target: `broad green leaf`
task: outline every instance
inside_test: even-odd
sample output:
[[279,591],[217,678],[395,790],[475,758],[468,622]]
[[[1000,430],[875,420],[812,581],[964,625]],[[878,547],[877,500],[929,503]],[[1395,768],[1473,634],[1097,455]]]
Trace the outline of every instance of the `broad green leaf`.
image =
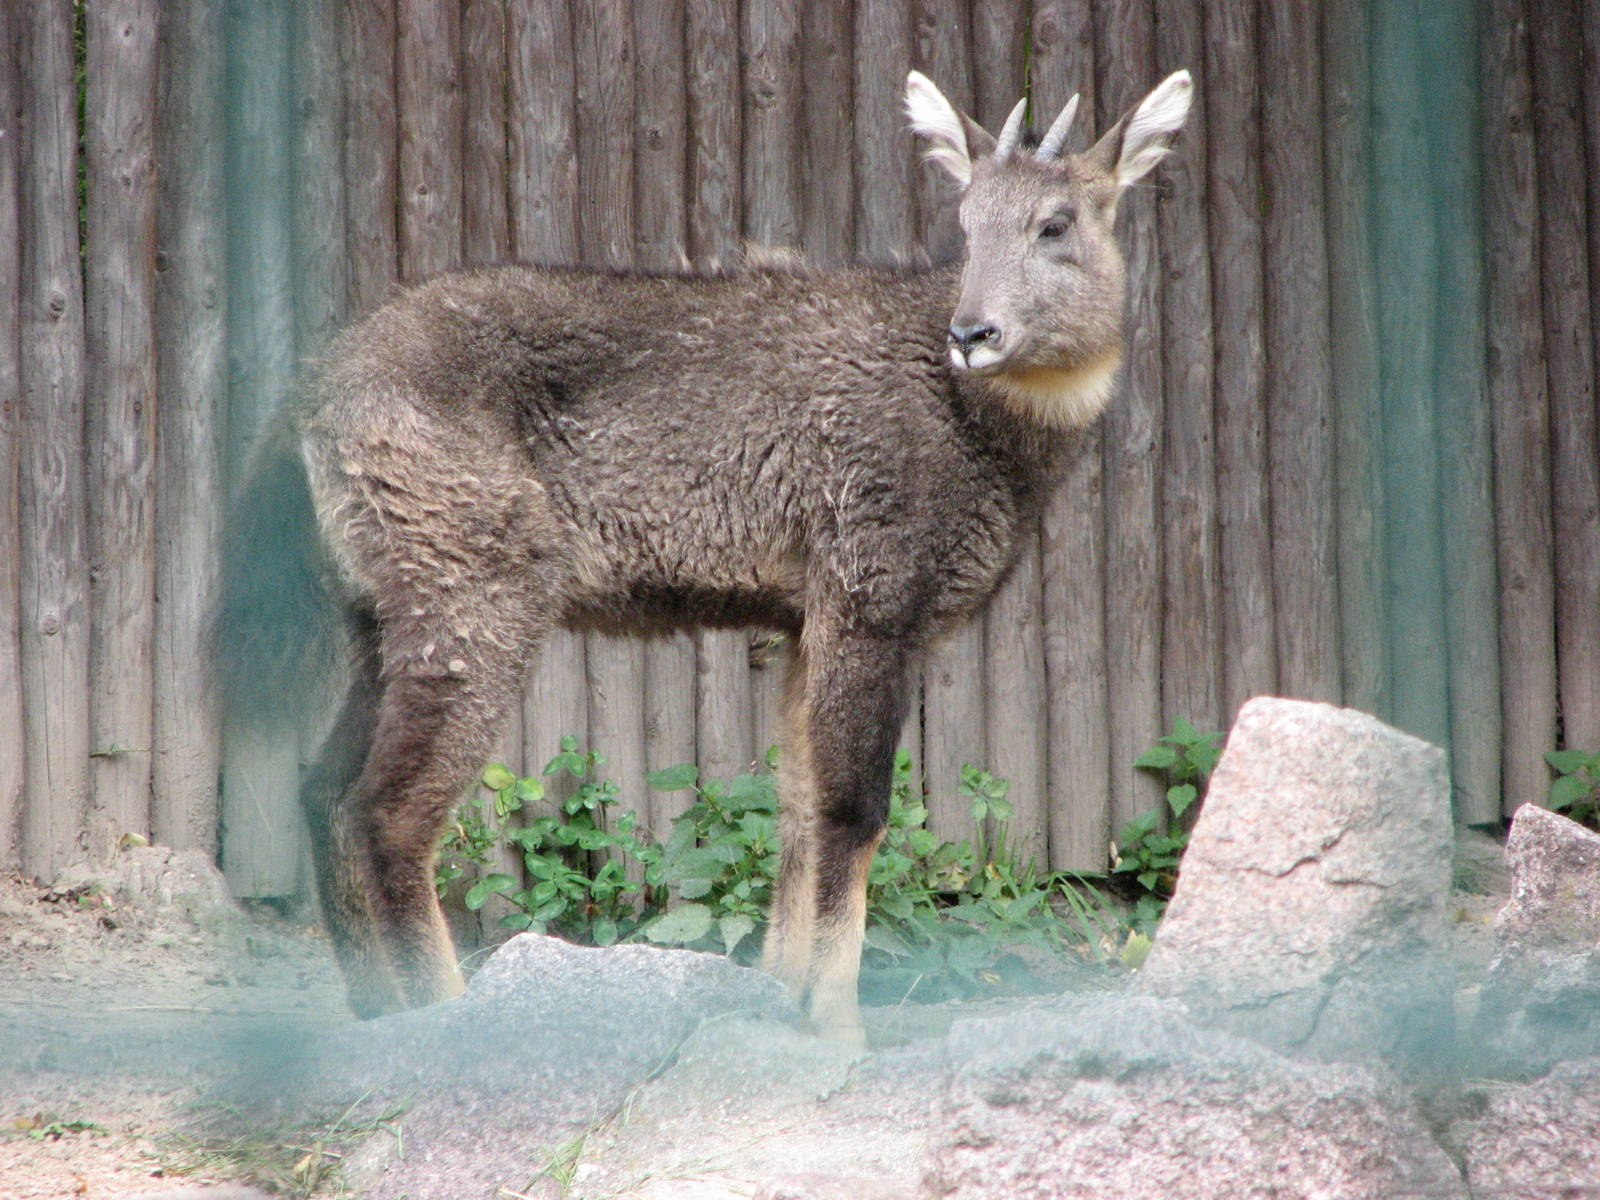
[[545,789],[541,780],[529,777],[524,777],[516,780],[514,794],[517,799],[525,804],[541,801],[545,795]]
[[1549,795],[1549,803],[1552,810],[1561,811],[1587,800],[1593,789],[1586,779],[1576,775],[1567,775],[1558,779],[1552,784]]
[[1136,931],[1130,931],[1119,955],[1124,966],[1130,970],[1137,970],[1143,965],[1153,947],[1153,941],[1146,935]]
[[646,778],[649,786],[657,791],[670,792],[694,787],[698,780],[698,768],[692,764],[682,764],[649,773]]
[[1167,793],[1167,801],[1171,810],[1175,815],[1180,816],[1195,802],[1199,794],[1197,788],[1191,784],[1180,784],[1169,789]]
[[1578,750],[1570,750],[1551,751],[1545,754],[1545,759],[1549,765],[1562,774],[1572,774],[1583,770],[1590,765],[1593,760],[1590,755]]
[[484,785],[490,789],[496,791],[511,787],[517,782],[517,777],[504,765],[496,763],[488,766],[484,769],[481,778]]
[[658,944],[683,944],[696,941],[706,936],[712,928],[712,911],[703,904],[692,903],[679,906],[646,925],[643,932],[649,940]]
[[507,893],[515,889],[517,881],[510,875],[496,873],[481,878],[469,889],[463,901],[469,910],[476,911],[483,907],[490,895]]
[[618,927],[616,921],[603,917],[596,920],[591,929],[591,934],[595,945],[602,947],[612,946],[616,941],[618,936]]
[[1136,768],[1163,770],[1173,767],[1179,760],[1179,751],[1168,745],[1156,745],[1143,753],[1133,762]]
[[731,954],[742,941],[754,931],[755,921],[748,915],[736,913],[721,917],[718,921],[718,930],[726,952]]
[[677,885],[677,890],[681,898],[687,900],[699,899],[709,895],[713,887],[713,881],[709,879],[686,879]]

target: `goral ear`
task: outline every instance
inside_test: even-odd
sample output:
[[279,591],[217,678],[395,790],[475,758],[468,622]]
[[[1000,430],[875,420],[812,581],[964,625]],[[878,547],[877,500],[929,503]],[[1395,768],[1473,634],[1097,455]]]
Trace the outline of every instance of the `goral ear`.
[[994,151],[995,139],[970,117],[956,109],[931,81],[920,72],[913,70],[907,75],[906,110],[912,129],[927,141],[926,158],[935,162],[963,189],[970,183],[973,161]]
[[1147,174],[1169,151],[1173,140],[1182,129],[1190,109],[1193,95],[1192,79],[1188,71],[1180,70],[1166,79],[1108,131],[1084,157],[1114,182],[1118,193]]

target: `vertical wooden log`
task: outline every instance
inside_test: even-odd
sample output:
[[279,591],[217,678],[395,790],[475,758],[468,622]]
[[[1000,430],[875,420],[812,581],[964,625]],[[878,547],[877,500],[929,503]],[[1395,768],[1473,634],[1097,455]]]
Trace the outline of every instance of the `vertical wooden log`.
[[800,243],[801,212],[799,184],[802,140],[800,126],[803,104],[800,68],[801,28],[798,6],[791,0],[774,0],[770,3],[753,3],[743,6],[742,55],[744,77],[743,108],[743,232],[751,245],[794,248]]
[[1290,0],[1261,6],[1260,42],[1262,93],[1261,171],[1264,198],[1266,402],[1268,413],[1274,603],[1282,618],[1277,630],[1280,691],[1288,695],[1337,702],[1340,697],[1340,659],[1337,602],[1335,505],[1329,367],[1326,249],[1322,193],[1323,167],[1321,92],[1304,81],[1321,79],[1319,5],[1312,0]]
[[21,828],[26,782],[22,657],[22,574],[23,536],[20,507],[21,438],[23,427],[21,362],[21,233],[18,161],[23,92],[18,53],[19,17],[8,7],[0,9],[0,870],[17,870],[21,864]]
[[[1110,684],[1110,737],[1113,825],[1116,830],[1139,813],[1158,806],[1164,793],[1158,781],[1131,764],[1161,734],[1159,481],[1156,470],[1164,452],[1158,252],[1152,187],[1129,189],[1119,204],[1119,225],[1128,265],[1127,318],[1127,360],[1123,390],[1105,417],[1106,637]],[[1156,81],[1153,19],[1149,0],[1119,0],[1094,9],[1101,127],[1106,128],[1139,101]]]
[[1505,747],[1503,803],[1506,814],[1526,802],[1544,801],[1550,776],[1542,756],[1554,743],[1556,732],[1556,665],[1554,639],[1554,580],[1550,485],[1551,436],[1540,301],[1539,195],[1537,181],[1526,3],[1522,0],[1491,0],[1484,13],[1480,56],[1484,162],[1497,165],[1485,174],[1484,201],[1487,283],[1488,384],[1493,407],[1496,519],[1500,577],[1500,652]]
[[[918,69],[931,78],[957,108],[970,114],[976,108],[972,59],[973,41],[971,12],[965,0],[916,0],[914,61]],[[916,173],[917,242],[932,263],[956,262],[961,256],[963,242],[958,217],[960,193],[941,168],[924,162]],[[912,139],[920,155],[922,147]]]
[[223,463],[227,384],[224,201],[222,20],[219,7],[204,0],[185,0],[167,7],[162,29],[158,138],[160,159],[167,165],[160,193],[157,235],[157,346],[159,379],[156,545],[157,551],[152,835],[159,843],[216,853],[219,815],[217,783],[221,762],[221,725],[204,629],[218,580],[222,512],[226,509]]
[[[224,9],[227,221],[228,231],[227,283],[229,402],[226,462],[230,487],[241,483],[256,437],[293,393],[295,382],[293,237],[292,14],[287,5],[236,5]],[[301,822],[296,801],[299,757],[295,738],[254,729],[225,713],[221,859],[231,887],[240,896],[287,896],[302,888]]]
[[1530,21],[1540,214],[1544,337],[1554,457],[1552,466],[1557,646],[1563,740],[1568,747],[1600,751],[1600,442],[1596,428],[1592,296],[1587,247],[1589,212],[1586,192],[1582,110],[1585,69],[1580,6],[1533,0]]
[[509,81],[507,0],[465,0],[462,12],[461,74],[463,82],[463,110],[464,136],[462,161],[463,261],[469,265],[504,263],[512,256],[508,171],[508,111]]
[[1443,534],[1444,588],[1454,800],[1456,820],[1476,825],[1499,822],[1502,739],[1492,481],[1492,417],[1485,380],[1482,173],[1480,158],[1477,4],[1472,0],[1425,6],[1422,39],[1427,46],[1425,94],[1430,99],[1429,142],[1432,204],[1447,235],[1439,240],[1439,323],[1436,341],[1437,437]]
[[1224,335],[1217,340],[1214,384],[1223,661],[1223,718],[1228,723],[1245,698],[1277,691],[1278,673],[1270,546],[1265,389],[1263,367],[1263,263],[1256,5],[1245,3],[1206,5],[1205,72],[1211,112],[1228,114],[1209,129],[1207,196],[1212,252],[1213,320]]
[[[642,0],[635,8],[635,40],[638,54],[635,93],[635,262],[642,267],[664,271],[678,268],[685,260],[688,243],[687,188],[688,147],[684,0]],[[644,643],[645,768],[655,770],[694,760],[696,745],[695,712],[696,663],[694,641],[688,633],[674,632]],[[646,793],[636,798],[642,813],[648,811],[653,832],[663,841],[670,832],[670,822],[694,800],[691,792]]]
[[[1099,422],[1080,433],[1069,450],[1063,482],[1045,504],[1041,533],[1047,696],[1049,723],[1050,866],[1057,869],[1100,871],[1107,866],[1107,848],[1112,836],[1108,689],[1105,630],[1104,428]],[[1056,109],[1072,94],[1080,95],[1078,126],[1070,147],[1081,150],[1095,129],[1096,96],[1092,5],[1086,0],[1052,0],[1035,6],[1032,29],[1034,94],[1041,110]],[[986,101],[986,120],[1000,120],[1009,104],[1003,91]],[[1014,57],[1014,52],[1002,41],[996,51]]]
[[1438,744],[1448,744],[1447,673],[1444,633],[1442,535],[1438,505],[1438,453],[1436,445],[1434,352],[1438,323],[1438,242],[1448,234],[1439,228],[1428,185],[1428,127],[1419,60],[1424,48],[1416,11],[1390,6],[1374,10],[1371,44],[1374,117],[1373,168],[1380,185],[1374,204],[1375,255],[1384,268],[1376,280],[1385,454],[1385,497],[1389,521],[1387,541],[1391,605],[1390,652],[1394,664],[1393,719],[1398,726]]
[[22,387],[21,568],[22,677],[27,776],[22,829],[22,870],[47,878],[80,852],[89,785],[89,592],[83,435],[85,370],[83,313],[77,211],[77,129],[73,45],[73,10],[67,5],[25,5],[18,56],[24,65],[24,138],[20,152],[22,273],[20,374]]
[[[513,255],[522,260],[561,264],[577,263],[579,255],[577,200],[577,125],[572,26],[566,0],[517,0],[508,7],[509,140],[510,144],[510,212]],[[589,707],[584,638],[565,629],[551,633],[535,666],[524,700],[524,760],[529,773],[538,773],[558,751],[562,736],[588,737]],[[551,781],[553,799],[563,799],[571,785],[570,777]]]
[[[991,602],[982,619],[981,677],[984,693],[976,710],[984,715],[983,748],[988,770],[1009,780],[1013,814],[1008,837],[1020,856],[1044,864],[1049,856],[1048,725],[1045,684],[1044,609],[1041,551],[1036,531],[1031,531],[1016,566]],[[1001,115],[985,117],[996,130],[1021,92],[989,101],[1001,109]],[[979,83],[986,83],[1003,73],[996,63],[979,71]],[[1054,104],[1067,98],[1058,86],[1050,86],[1042,98]],[[943,788],[952,788],[960,781],[958,774],[938,780]],[[971,819],[959,813],[959,799],[950,802],[962,827]],[[1048,123],[1055,111],[1046,118],[1037,103],[1034,121]],[[1006,53],[1016,58],[1015,44]]]
[[401,276],[411,281],[457,266],[462,258],[462,156],[463,112],[460,81],[460,8],[456,0],[397,0],[396,83],[398,133],[399,247]]
[[[462,214],[463,263],[472,265],[504,263],[511,258],[512,247],[509,209],[507,103],[508,94],[507,27],[506,0],[468,0],[463,7],[460,69],[463,82]],[[524,762],[523,704],[515,706],[491,758],[521,775],[530,769]],[[520,857],[514,850],[501,846],[489,865],[494,871],[520,874]]]
[[[963,764],[988,765],[983,668],[984,621],[980,615],[964,623],[931,649],[923,671],[923,770],[930,829],[947,841],[970,837],[972,828],[968,801],[958,793]],[[971,29],[960,4],[923,2],[918,11],[917,54],[921,68],[960,109],[974,115],[978,113]],[[961,246],[959,226],[954,222],[960,194],[941,168],[925,162],[919,173],[919,212],[922,218],[921,239],[934,258],[959,257]],[[951,312],[957,297],[950,296]]]
[[904,81],[912,61],[913,19],[908,0],[859,0],[855,16],[855,87],[856,255],[861,261],[885,264],[905,262],[914,244],[917,217],[913,173],[916,151],[906,127],[903,106]]
[[1208,112],[1201,14],[1194,5],[1176,0],[1158,0],[1156,11],[1158,77],[1186,67],[1201,74],[1181,142],[1165,166],[1171,189],[1163,187],[1158,205],[1162,283],[1163,375],[1166,391],[1162,504],[1163,574],[1162,693],[1163,729],[1182,716],[1206,731],[1221,727],[1221,672],[1212,379],[1214,357],[1208,229],[1206,217],[1206,163]]
[[[297,383],[305,378],[304,367],[323,356],[346,313],[345,189],[341,172],[344,98],[340,65],[338,0],[306,0],[293,6],[292,49],[293,224],[294,334]],[[302,762],[315,762],[333,727],[343,698],[344,678],[326,690],[299,720],[299,754]],[[299,854],[302,865],[313,861],[309,841]]]
[[158,6],[151,0],[125,5],[93,5],[86,9],[86,127],[87,223],[91,233],[85,302],[88,384],[87,428],[91,583],[91,802],[89,850],[96,858],[110,855],[122,833],[149,834],[153,722],[154,546],[156,378],[155,372],[156,70]]
[[[632,261],[635,223],[634,194],[634,33],[628,4],[576,5],[573,16],[577,92],[579,240],[584,262],[599,266],[626,266]],[[618,783],[627,805],[644,808],[649,793],[645,785],[644,650],[640,640],[592,633],[587,638],[590,697],[590,741],[608,759],[607,775]]]
[[[743,136],[742,181],[743,234],[749,246],[791,249],[799,246],[802,216],[800,181],[802,150],[801,121],[804,111],[800,56],[802,33],[799,6],[791,0],[774,0],[770,2],[742,6],[741,55],[743,74],[742,132]],[[759,760],[778,739],[778,700],[788,657],[783,640],[757,634],[747,641],[752,706],[751,721],[754,757]]]
[[[856,203],[856,259],[876,263],[907,262],[915,258],[917,222],[915,168],[917,151],[903,111],[905,82],[913,61],[915,26],[912,0],[859,0],[855,14],[854,101],[856,113],[854,127]],[[921,674],[919,669],[910,681],[911,696],[900,737],[900,748],[909,751],[920,769],[923,760]]]
[[[690,257],[699,267],[736,260],[742,227],[741,100],[738,15],[729,6],[709,0],[686,0],[688,187],[687,231]],[[726,779],[746,769],[753,757],[749,639],[742,631],[698,631],[694,636],[697,654],[696,701],[697,761],[705,778]]]
[[395,0],[350,0],[341,7],[340,48],[346,96],[343,150],[346,194],[347,300],[352,316],[372,311],[390,291],[398,268],[398,238],[395,200],[398,180],[395,72]]
[[854,91],[852,10],[849,4],[808,4],[803,7],[802,54],[805,70],[801,140],[802,150],[802,230],[807,261],[818,264],[837,264],[850,260],[854,245],[854,181],[853,146]]
[[1341,667],[1344,702],[1361,710],[1385,716],[1391,711],[1387,646],[1387,586],[1383,512],[1381,409],[1378,384],[1375,284],[1369,210],[1370,124],[1367,4],[1362,0],[1334,0],[1324,9],[1324,157],[1333,422],[1335,431]]

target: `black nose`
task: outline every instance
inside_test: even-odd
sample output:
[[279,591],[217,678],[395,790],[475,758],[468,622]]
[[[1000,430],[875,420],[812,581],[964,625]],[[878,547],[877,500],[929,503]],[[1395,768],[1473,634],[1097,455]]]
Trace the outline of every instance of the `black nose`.
[[1000,341],[1000,330],[990,323],[952,325],[949,329],[949,338],[952,344],[960,348],[964,356],[969,356],[974,348],[986,344],[992,346]]

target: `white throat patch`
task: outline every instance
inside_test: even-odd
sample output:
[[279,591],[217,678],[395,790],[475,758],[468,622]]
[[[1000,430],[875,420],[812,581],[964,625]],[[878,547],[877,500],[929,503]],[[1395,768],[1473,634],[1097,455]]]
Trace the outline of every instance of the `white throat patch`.
[[1034,367],[998,372],[985,381],[1001,398],[1040,424],[1057,428],[1082,428],[1099,416],[1112,398],[1122,357],[1120,350],[1113,350],[1085,363],[1070,367]]

